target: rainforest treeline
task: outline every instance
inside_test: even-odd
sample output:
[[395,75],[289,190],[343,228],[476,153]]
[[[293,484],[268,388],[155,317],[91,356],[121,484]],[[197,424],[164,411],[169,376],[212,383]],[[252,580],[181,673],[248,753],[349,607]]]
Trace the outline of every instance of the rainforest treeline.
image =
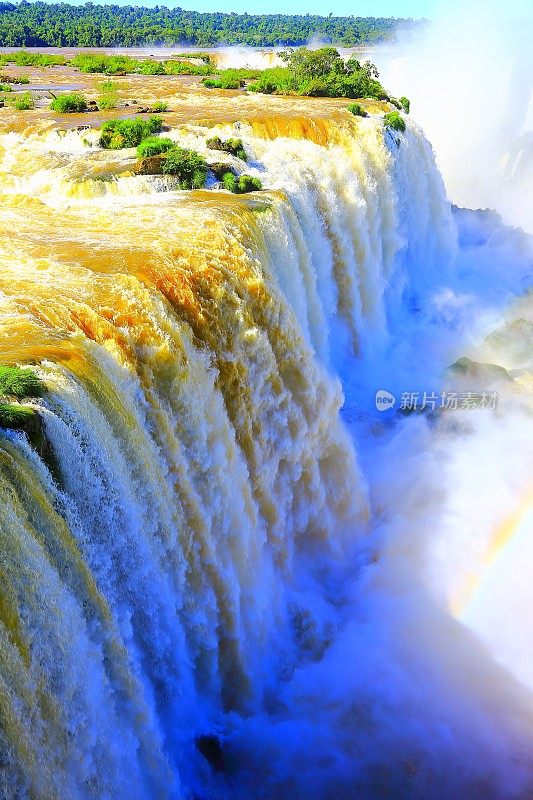
[[119,46],[166,45],[216,46],[240,44],[254,46],[301,45],[313,39],[340,45],[349,46],[381,42],[422,23],[410,19],[281,15],[256,15],[229,13],[200,13],[179,8],[96,5],[90,2],[82,6],[76,6],[65,3],[51,4],[41,2],[29,3],[24,0],[17,4],[0,2],[0,46],[28,47],[49,46],[110,47]]

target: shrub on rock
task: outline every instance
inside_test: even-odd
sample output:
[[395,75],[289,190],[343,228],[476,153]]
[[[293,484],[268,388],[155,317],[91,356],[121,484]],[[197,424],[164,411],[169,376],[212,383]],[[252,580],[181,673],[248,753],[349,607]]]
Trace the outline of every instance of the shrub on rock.
[[45,387],[40,379],[31,369],[7,366],[0,366],[0,395],[14,397],[21,399],[31,397],[42,397]]
[[155,136],[151,136],[142,140],[137,147],[137,154],[140,159],[151,156],[155,156],[166,152],[174,147],[175,147],[175,142],[168,138],[164,138]]
[[162,170],[164,174],[172,175],[178,177],[180,189],[199,189],[204,187],[206,181],[208,169],[207,163],[205,159],[195,151],[179,147],[175,147],[167,151],[162,166]]
[[217,136],[207,139],[206,146],[210,149],[226,152],[239,158],[242,160],[246,160],[246,154],[242,140],[237,138],[233,138],[223,141]]
[[357,103],[354,103],[346,107],[348,111],[355,116],[364,117],[368,117],[368,113],[365,111],[361,105]]
[[109,149],[119,149],[135,147],[152,134],[160,132],[162,128],[162,119],[158,116],[154,116],[146,120],[142,119],[109,120],[102,125],[100,141],[100,146]]
[[249,175],[242,175],[237,178],[233,173],[227,172],[222,179],[223,188],[233,193],[242,194],[260,190],[262,186],[260,179]]
[[53,99],[50,108],[54,111],[60,113],[83,113],[87,108],[87,103],[83,95],[76,93],[60,94]]
[[405,132],[406,128],[406,124],[404,120],[398,111],[387,113],[384,118],[385,127],[393,130],[399,132]]

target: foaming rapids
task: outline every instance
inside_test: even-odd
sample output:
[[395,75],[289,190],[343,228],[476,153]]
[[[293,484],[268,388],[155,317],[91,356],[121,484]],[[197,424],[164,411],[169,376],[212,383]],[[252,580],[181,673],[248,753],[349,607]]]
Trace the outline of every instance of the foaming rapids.
[[[450,492],[465,474],[453,451],[476,419],[490,431],[500,423],[492,411],[400,416],[375,410],[375,390],[444,389],[443,370],[476,340],[481,351],[509,296],[525,289],[532,243],[493,219],[452,212],[427,139],[412,121],[399,143],[374,117],[358,121],[339,108],[330,118],[262,114],[215,131],[243,137],[249,164],[223,155],[235,170],[261,176],[265,191],[240,198],[217,189],[180,193],[171,179],[133,175],[133,151],[102,152],[93,132],[34,128],[2,136],[0,264],[0,364],[32,365],[48,390],[34,405],[42,427],[40,448],[15,431],[1,430],[0,693],[1,797],[13,798],[317,798],[528,798],[533,788],[529,751],[533,721],[530,693],[462,623],[453,599],[471,591],[472,572],[479,574],[490,538],[476,515],[464,512],[469,499]],[[527,405],[528,367],[517,348],[512,313],[490,346],[508,353],[505,403]],[[207,155],[205,125],[174,126],[168,136]],[[458,519],[471,528],[465,569],[458,569]],[[524,482],[516,468],[500,511],[507,515]],[[501,267],[478,293],[479,271],[490,258]],[[510,441],[501,425],[500,453]]]

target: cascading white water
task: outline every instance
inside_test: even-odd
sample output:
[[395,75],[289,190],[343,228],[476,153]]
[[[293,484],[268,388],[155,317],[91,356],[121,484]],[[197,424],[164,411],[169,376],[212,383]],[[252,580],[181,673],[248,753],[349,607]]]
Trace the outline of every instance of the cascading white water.
[[[369,706],[364,642],[372,665],[390,680],[395,665],[384,668],[365,628],[366,600],[354,607],[352,582],[376,560],[368,517],[368,495],[353,445],[339,417],[343,387],[353,408],[359,404],[369,365],[379,373],[401,325],[432,303],[447,281],[456,249],[455,228],[429,144],[413,123],[398,143],[375,119],[355,121],[346,113],[301,139],[289,128],[269,133],[268,121],[237,128],[267,192],[243,200],[215,190],[193,194],[175,192],[170,181],[130,175],[132,152],[103,153],[86,132],[3,136],[4,160],[0,173],[5,233],[0,239],[0,362],[34,363],[48,390],[39,407],[49,448],[43,460],[21,434],[2,432],[0,489],[3,498],[0,609],[0,736],[6,769],[1,789],[5,798],[225,797],[347,797],[359,768],[359,797],[383,797],[395,787],[375,774],[384,762],[368,753],[377,744],[399,752],[389,763],[410,777],[410,798],[423,798],[435,764],[417,735],[412,749],[389,723],[391,701],[376,687],[383,731]],[[484,697],[469,704],[477,715],[473,730],[488,729],[487,743],[468,744],[469,726],[461,719],[454,742],[443,744],[444,768],[464,751],[456,783],[439,778],[447,791],[471,780],[464,763],[486,753],[507,765],[506,720],[495,745]],[[217,733],[227,744],[230,777],[217,776],[195,746],[196,737]],[[205,128],[190,126],[168,134],[181,143],[205,150]],[[353,653],[358,660],[340,695],[322,685],[330,667],[332,680],[348,666]],[[437,701],[428,728],[438,737],[451,718]],[[285,734],[288,754],[301,764],[301,780],[282,761]],[[317,770],[301,763],[307,742]],[[412,696],[398,677],[399,704]],[[502,778],[488,772],[489,792]],[[528,776],[515,780],[521,792]]]

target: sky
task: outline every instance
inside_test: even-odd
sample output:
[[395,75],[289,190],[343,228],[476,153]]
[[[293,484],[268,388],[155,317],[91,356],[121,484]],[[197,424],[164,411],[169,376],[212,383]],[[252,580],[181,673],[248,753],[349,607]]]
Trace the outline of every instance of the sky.
[[250,14],[257,13],[316,14],[327,16],[330,12],[335,16],[413,17],[418,18],[426,17],[433,18],[436,8],[440,4],[439,0],[355,0],[326,0],[293,0],[288,4],[286,0],[256,0],[252,3],[248,0],[176,0],[128,0],[128,4],[151,6],[159,4],[173,7],[177,5],[185,9],[205,12],[209,11],[246,12]]
[[181,0],[178,4],[185,8],[193,8],[200,11],[217,10],[256,13],[275,13],[304,14],[308,13],[326,16],[331,12],[335,16],[381,16],[432,17],[439,0],[377,0],[332,0],[292,0],[289,4],[284,0],[257,0],[251,4],[249,0]]
[[[149,7],[157,5],[169,7],[176,7],[203,12],[231,12],[255,14],[304,14],[308,13],[326,16],[331,13],[335,16],[403,17],[437,19],[476,9],[483,17],[487,15],[494,19],[500,16],[533,19],[533,0],[456,0],[325,0],[293,0],[289,3],[285,0],[206,0],[92,0],[96,3],[107,3],[112,2],[119,5],[133,5]],[[77,5],[82,5],[86,0],[70,0]],[[53,3],[60,0],[48,0]]]

